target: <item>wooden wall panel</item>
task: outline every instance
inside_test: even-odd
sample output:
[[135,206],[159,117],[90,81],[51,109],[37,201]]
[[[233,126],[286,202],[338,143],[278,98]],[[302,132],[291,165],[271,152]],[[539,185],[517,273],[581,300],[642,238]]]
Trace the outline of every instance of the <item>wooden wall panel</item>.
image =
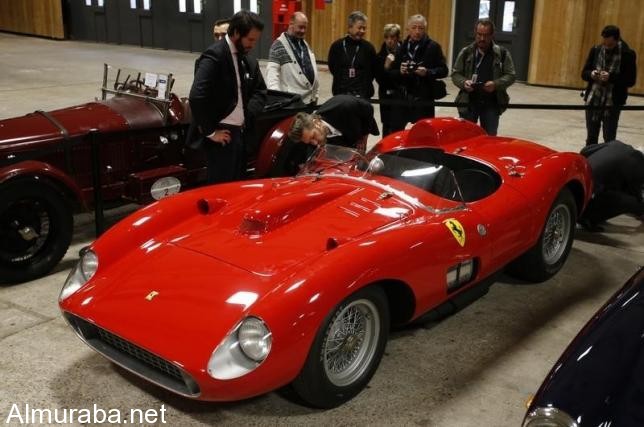
[[617,25],[620,29],[622,39],[637,53],[637,60],[638,72],[636,85],[630,89],[630,93],[644,94],[644,10],[642,0],[589,0],[588,13],[588,21],[585,28],[583,46],[583,57],[580,67],[582,67],[589,49],[593,45],[601,42],[601,31],[604,26],[611,24]]
[[43,36],[60,39],[64,39],[65,36],[64,31],[62,7],[62,0],[0,0],[0,30]]
[[404,36],[406,22],[409,16],[420,13],[428,19],[428,32],[430,36],[441,44],[446,54],[448,49],[451,35],[450,31],[451,21],[452,0],[402,0],[380,1],[335,0],[322,10],[314,9],[314,0],[302,0],[302,9],[309,18],[309,30],[307,38],[318,59],[326,62],[329,48],[332,42],[344,36],[347,29],[347,17],[351,11],[360,10],[366,14],[368,18],[366,38],[379,50],[383,40],[382,29],[386,23],[397,23],[402,26]]
[[612,24],[619,26],[623,38],[638,54],[638,74],[636,86],[629,91],[631,93],[644,94],[644,62],[641,58],[644,54],[644,11],[639,0],[536,0],[533,27],[528,83],[562,87],[583,88],[585,84],[580,75],[589,50],[593,45],[601,42],[601,30],[605,25]]

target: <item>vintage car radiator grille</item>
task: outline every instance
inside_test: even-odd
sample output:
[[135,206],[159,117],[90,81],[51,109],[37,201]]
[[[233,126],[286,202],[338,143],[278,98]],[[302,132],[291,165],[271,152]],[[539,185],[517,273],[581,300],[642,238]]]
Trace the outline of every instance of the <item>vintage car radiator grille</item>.
[[158,356],[108,331],[69,313],[65,313],[65,317],[70,324],[89,346],[101,354],[127,369],[161,386],[169,389],[177,393],[191,397],[197,397],[200,393],[199,387],[190,375],[177,366]]

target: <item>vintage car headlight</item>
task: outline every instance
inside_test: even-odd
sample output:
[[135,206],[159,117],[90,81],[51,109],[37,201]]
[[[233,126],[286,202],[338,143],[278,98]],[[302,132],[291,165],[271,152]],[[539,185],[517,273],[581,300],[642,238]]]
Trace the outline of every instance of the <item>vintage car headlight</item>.
[[260,319],[256,317],[247,317],[235,327],[215,350],[211,356],[207,367],[209,375],[216,379],[224,380],[238,378],[257,368],[266,358],[270,352],[272,344],[272,335],[266,324]]
[[554,407],[540,407],[534,409],[528,413],[524,421],[523,427],[578,427],[578,423],[570,416],[563,411]]
[[83,285],[94,276],[98,268],[99,261],[96,253],[90,250],[86,250],[81,256],[79,261],[69,274],[61,291],[59,296],[59,300],[64,300],[78,290]]
[[241,349],[245,355],[256,362],[260,362],[264,360],[270,351],[272,342],[271,335],[264,323],[259,318],[249,317],[241,325],[238,332],[238,337]]

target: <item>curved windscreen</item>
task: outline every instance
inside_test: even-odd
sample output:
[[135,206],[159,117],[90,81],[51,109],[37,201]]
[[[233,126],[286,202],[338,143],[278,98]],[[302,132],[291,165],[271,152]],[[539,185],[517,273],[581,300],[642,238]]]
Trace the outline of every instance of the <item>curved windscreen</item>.
[[340,174],[380,182],[379,177],[386,177],[406,184],[397,186],[396,190],[404,192],[408,184],[446,200],[469,203],[483,199],[495,193],[501,184],[501,177],[492,167],[472,159],[448,153],[436,148],[424,147],[394,150],[386,153],[365,155],[351,148],[336,146],[327,144],[316,149],[302,169],[301,174],[313,174],[320,176],[331,174]]

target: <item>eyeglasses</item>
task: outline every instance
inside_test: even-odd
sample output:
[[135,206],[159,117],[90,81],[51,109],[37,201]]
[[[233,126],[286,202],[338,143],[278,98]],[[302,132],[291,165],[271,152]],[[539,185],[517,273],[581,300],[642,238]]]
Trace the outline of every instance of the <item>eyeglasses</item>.
[[217,32],[213,32],[215,40],[220,40],[224,38],[226,34],[226,32],[220,32],[222,33]]

